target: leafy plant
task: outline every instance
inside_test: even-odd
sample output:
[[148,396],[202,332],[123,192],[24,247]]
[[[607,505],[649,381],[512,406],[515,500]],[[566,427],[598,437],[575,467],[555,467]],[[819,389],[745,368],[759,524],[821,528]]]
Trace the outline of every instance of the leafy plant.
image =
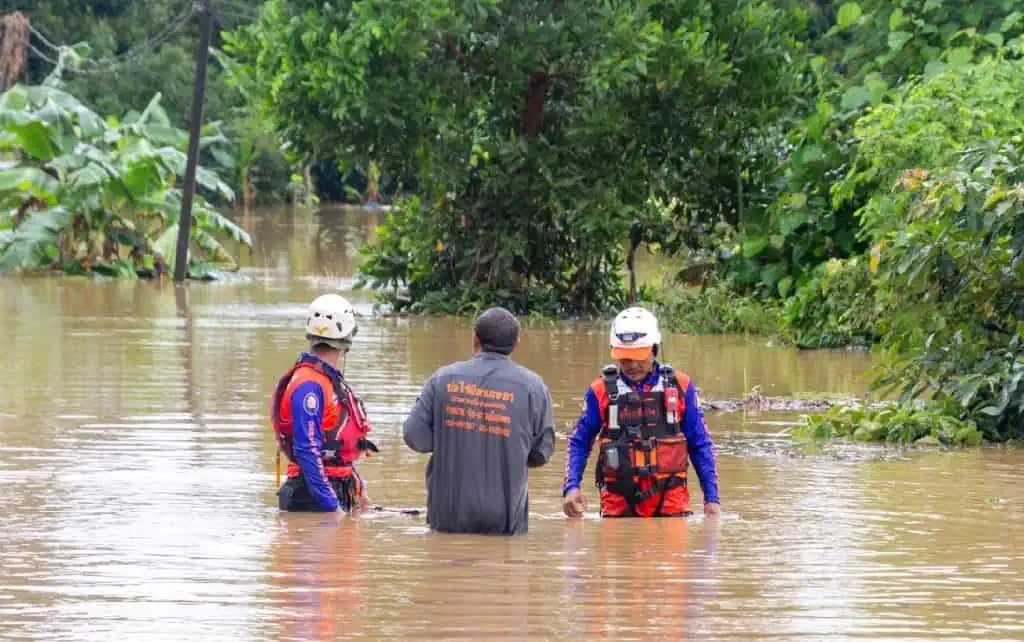
[[[989,0],[967,3],[950,0],[863,0],[859,2],[817,2],[811,11],[813,30],[808,44],[813,55],[805,73],[811,90],[798,123],[789,130],[783,150],[789,160],[769,188],[770,204],[765,212],[755,210],[741,224],[743,239],[730,268],[738,285],[764,296],[787,298],[812,279],[817,266],[830,260],[850,258],[870,248],[857,215],[872,198],[883,205],[895,176],[903,167],[936,167],[941,155],[955,154],[964,148],[944,124],[963,132],[974,126],[1001,133],[1000,122],[975,111],[965,120],[962,111],[974,109],[969,105],[947,105],[953,109],[932,111],[933,123],[923,113],[898,106],[924,78],[929,92],[945,92],[951,102],[972,85],[986,82],[1003,87],[1000,94],[971,93],[973,103],[990,105],[992,112],[1011,113],[1020,98],[1013,83],[993,83],[992,68],[980,66],[988,59],[1019,60],[1023,51],[1024,14],[1016,0]],[[907,121],[908,129],[889,128],[902,145],[900,149],[888,139],[864,136],[871,119],[860,120],[867,112],[877,118],[898,118]],[[946,71],[945,82],[957,83],[948,87],[930,81]]]
[[789,342],[803,348],[836,348],[850,346],[865,348],[874,344],[879,337],[878,324],[884,312],[878,302],[867,259],[858,255],[846,260],[835,259],[817,267],[812,279],[798,290],[785,304],[783,319],[786,337]]
[[808,417],[794,429],[793,436],[802,439],[825,439],[846,438],[864,442],[915,443],[923,445],[955,445],[978,446],[982,441],[982,433],[972,421],[965,421],[936,408],[924,408],[911,404],[893,404],[883,408],[858,408],[845,405],[835,405],[825,413]]
[[876,388],[883,391],[898,390],[906,400],[927,392],[941,402],[951,401],[982,430],[989,440],[1021,437],[1024,411],[1024,323],[1024,293],[1020,286],[1024,269],[1024,168],[1017,144],[969,151],[956,169],[925,173],[907,172],[900,183],[903,227],[888,232],[879,243],[878,288],[883,289],[890,312],[880,325],[887,358],[879,368]]
[[834,203],[841,204],[854,200],[859,192],[869,194],[858,214],[863,224],[866,239],[876,239],[906,222],[901,213],[910,192],[894,195],[892,188],[906,169],[927,170],[952,167],[966,150],[1011,141],[1024,142],[1024,97],[1018,89],[1024,81],[1024,62],[991,59],[979,64],[951,70],[906,85],[897,92],[892,103],[872,107],[852,128],[857,150],[848,172],[832,189]]
[[777,303],[737,295],[733,284],[720,280],[714,280],[699,288],[666,287],[657,289],[649,289],[644,295],[643,300],[661,320],[664,329],[697,334],[746,333],[772,337],[778,336],[782,329],[780,317],[781,306]]
[[[101,118],[54,82],[37,86],[16,85],[0,96],[0,151],[6,159],[0,173],[0,210],[7,212],[0,220],[0,271],[51,268],[73,273],[92,273],[120,277],[158,274],[172,268],[180,211],[180,190],[173,186],[177,177],[184,175],[186,134],[171,125],[156,95],[143,112],[129,112],[122,121]],[[234,269],[234,261],[215,235],[223,232],[238,242],[250,245],[249,234],[210,207],[198,193],[193,204],[192,257],[220,268]],[[198,185],[231,201],[233,191],[214,173],[201,167],[197,169]],[[203,147],[224,144],[224,137],[212,129],[203,137]]]

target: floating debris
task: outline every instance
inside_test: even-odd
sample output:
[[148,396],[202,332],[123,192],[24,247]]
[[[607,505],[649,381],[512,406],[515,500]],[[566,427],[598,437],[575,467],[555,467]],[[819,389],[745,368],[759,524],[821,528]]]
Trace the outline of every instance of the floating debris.
[[740,398],[716,399],[701,399],[701,408],[706,411],[726,413],[745,411],[750,412],[818,412],[826,410],[838,405],[843,405],[853,408],[870,407],[885,408],[886,402],[868,402],[854,397],[808,398],[780,397],[770,397],[763,394],[760,386],[755,386],[750,392]]

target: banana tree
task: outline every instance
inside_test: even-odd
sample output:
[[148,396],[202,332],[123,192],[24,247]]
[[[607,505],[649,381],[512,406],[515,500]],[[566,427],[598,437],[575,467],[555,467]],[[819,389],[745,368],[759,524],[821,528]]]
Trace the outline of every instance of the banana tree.
[[[16,86],[0,95],[0,272],[30,269],[56,269],[66,273],[94,273],[117,277],[158,276],[172,269],[175,242],[182,194],[175,181],[185,173],[187,134],[171,125],[157,94],[141,113],[131,112],[122,119],[103,119],[57,85]],[[189,259],[192,276],[211,266],[218,269],[237,269],[233,258],[217,237],[222,234],[251,248],[250,235],[212,208],[201,194],[195,195]],[[197,171],[197,184],[205,191],[230,202],[235,198],[231,189],[213,172],[201,167]],[[204,146],[226,145],[224,136],[213,130],[201,140]]]

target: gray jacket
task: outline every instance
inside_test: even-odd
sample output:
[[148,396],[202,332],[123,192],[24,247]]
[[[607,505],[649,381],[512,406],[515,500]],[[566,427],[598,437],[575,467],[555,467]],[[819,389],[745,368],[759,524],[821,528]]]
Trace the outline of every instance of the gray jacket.
[[481,351],[473,359],[449,365],[437,370],[424,386],[413,410],[404,423],[404,441],[412,450],[433,454],[427,466],[427,523],[434,530],[465,533],[518,534],[528,531],[528,500],[527,469],[544,465],[553,454],[554,428],[551,398],[547,387],[538,375],[501,354]]

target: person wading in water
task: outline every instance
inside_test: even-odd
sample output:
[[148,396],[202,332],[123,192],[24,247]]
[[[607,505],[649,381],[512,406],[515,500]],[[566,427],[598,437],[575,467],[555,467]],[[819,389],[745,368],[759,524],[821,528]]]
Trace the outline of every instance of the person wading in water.
[[427,469],[427,523],[433,530],[463,533],[520,534],[528,531],[528,468],[543,466],[552,455],[554,440],[552,404],[547,386],[538,375],[509,359],[519,342],[520,324],[514,315],[502,308],[490,308],[475,321],[473,342],[474,358],[438,369],[425,385],[404,425],[404,441],[413,451],[432,454]]
[[349,511],[370,506],[365,484],[353,465],[365,451],[379,452],[366,437],[371,429],[363,405],[345,381],[339,368],[340,359],[348,353],[358,329],[353,308],[345,298],[335,294],[326,294],[314,300],[308,308],[305,333],[310,347],[278,382],[271,403],[271,419],[280,450],[288,457],[287,480],[278,491],[279,508],[289,511]]
[[720,514],[716,468],[711,437],[706,428],[694,385],[688,376],[656,361],[662,339],[657,320],[648,310],[633,306],[621,312],[613,322],[610,339],[612,357],[617,363],[604,367],[602,374],[585,393],[585,407],[569,440],[563,489],[563,510],[568,517],[583,517],[587,503],[579,488],[594,440],[601,438],[595,482],[600,490],[600,513],[602,517],[654,517],[691,515],[687,475],[689,462],[693,463],[704,494],[704,514]]

